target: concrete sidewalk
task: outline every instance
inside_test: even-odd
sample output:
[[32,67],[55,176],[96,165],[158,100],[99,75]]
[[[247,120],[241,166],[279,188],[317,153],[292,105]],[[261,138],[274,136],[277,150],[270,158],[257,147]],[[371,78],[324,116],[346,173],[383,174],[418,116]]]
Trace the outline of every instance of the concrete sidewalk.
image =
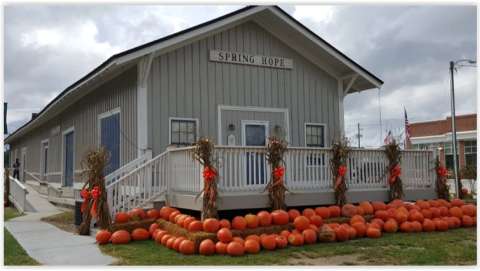
[[63,212],[51,204],[43,196],[39,194],[33,189],[27,186],[29,191],[28,200],[37,212],[26,212],[25,216],[18,217],[5,222],[5,226],[30,256],[42,264],[47,265],[107,265],[113,263],[115,258],[102,254],[95,242],[95,238],[91,236],[82,236],[64,231],[46,222],[40,221],[41,218]]

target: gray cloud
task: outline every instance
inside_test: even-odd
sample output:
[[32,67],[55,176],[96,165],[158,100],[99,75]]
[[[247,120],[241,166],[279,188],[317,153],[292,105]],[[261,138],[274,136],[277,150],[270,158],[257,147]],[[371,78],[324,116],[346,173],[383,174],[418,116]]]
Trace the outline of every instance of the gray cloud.
[[[382,129],[401,133],[403,126],[403,106],[407,108],[410,121],[417,121],[443,118],[450,113],[449,98],[448,61],[463,58],[474,58],[476,54],[476,8],[472,6],[382,6],[378,5],[336,6],[300,6],[282,5],[281,7],[330,43],[385,81],[381,91]],[[5,96],[9,106],[9,130],[11,131],[29,119],[31,112],[38,111],[63,89],[113,54],[219,16],[239,8],[238,6],[162,6],[102,5],[10,5],[5,8]],[[351,137],[355,132],[357,121],[362,124],[365,144],[371,146],[381,143],[378,98],[378,91],[371,90],[362,93],[349,95],[345,100],[346,132]],[[476,71],[465,68],[456,73],[457,93],[457,113],[476,112]]]

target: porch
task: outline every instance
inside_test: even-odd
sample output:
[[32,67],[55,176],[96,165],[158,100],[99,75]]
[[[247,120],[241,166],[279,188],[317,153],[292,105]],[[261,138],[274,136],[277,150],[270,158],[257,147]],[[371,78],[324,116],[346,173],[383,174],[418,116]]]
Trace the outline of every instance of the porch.
[[[202,204],[200,193],[203,187],[202,168],[199,162],[192,159],[192,146],[168,150],[152,159],[139,158],[114,172],[106,177],[109,203],[113,213],[123,210],[128,210],[157,201],[163,201],[175,207],[200,211]],[[215,146],[214,158],[219,172],[218,185],[219,196],[218,205],[219,210],[262,208],[268,207],[268,198],[265,187],[270,177],[271,170],[265,160],[266,149],[262,147],[247,147]],[[293,147],[288,149],[285,158],[285,184],[289,191],[286,196],[287,206],[301,206],[330,204],[334,203],[332,176],[330,168],[331,148],[305,148]],[[347,166],[346,182],[348,187],[347,199],[350,203],[366,200],[388,201],[387,167],[388,161],[382,149],[353,149],[350,153]],[[435,198],[435,179],[434,160],[432,151],[416,150],[402,151],[401,165],[403,186],[406,200]]]

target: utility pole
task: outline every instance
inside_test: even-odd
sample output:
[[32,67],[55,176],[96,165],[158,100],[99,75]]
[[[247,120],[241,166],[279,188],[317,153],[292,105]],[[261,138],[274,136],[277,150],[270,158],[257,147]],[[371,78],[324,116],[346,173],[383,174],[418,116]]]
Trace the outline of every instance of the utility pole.
[[450,71],[451,81],[450,79],[451,87],[451,114],[452,136],[452,145],[453,157],[454,169],[455,189],[455,193],[457,197],[460,197],[460,193],[461,185],[460,180],[458,179],[457,154],[457,141],[456,136],[455,113],[455,107],[454,84],[454,75],[455,63],[452,61],[450,61]]
[[357,137],[358,143],[358,148],[362,147],[361,146],[360,137],[361,139],[362,135],[360,132],[361,131],[360,127],[360,123],[357,123],[357,134],[355,136]]

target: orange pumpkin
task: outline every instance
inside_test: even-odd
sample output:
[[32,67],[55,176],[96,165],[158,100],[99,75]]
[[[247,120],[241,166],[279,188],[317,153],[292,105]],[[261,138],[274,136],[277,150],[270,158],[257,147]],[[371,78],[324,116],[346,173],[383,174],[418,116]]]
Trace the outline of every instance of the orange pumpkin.
[[286,237],[279,235],[280,236],[276,236],[275,239],[276,243],[276,247],[280,249],[283,248],[287,247],[288,243],[288,241]]
[[289,220],[289,216],[287,212],[283,210],[276,210],[271,213],[273,224],[278,225],[284,225],[288,224]]
[[412,222],[411,223],[412,227],[412,231],[415,232],[422,232],[423,228],[421,223],[418,221],[414,221]]
[[272,222],[272,218],[269,212],[265,211],[260,211],[257,215],[257,216],[259,220],[259,225],[262,226],[270,226]]
[[117,230],[112,234],[111,239],[112,244],[125,244],[129,243],[131,239],[130,234],[128,231],[124,230]]
[[334,229],[333,229],[328,225],[324,224],[320,229],[319,231],[318,238],[320,242],[332,242],[336,240],[336,235]]
[[353,224],[350,226],[356,230],[356,235],[357,237],[361,237],[365,236],[367,227],[366,227],[365,223],[359,222],[357,222]]
[[429,209],[422,209],[421,212],[424,217],[425,218],[432,219],[432,211]]
[[159,214],[162,219],[167,220],[168,220],[171,213],[176,210],[176,209],[166,206],[165,206],[160,209],[160,213]]
[[440,210],[440,217],[444,217],[449,215],[449,210],[448,208],[444,206],[441,206],[437,208]]
[[370,202],[366,201],[362,201],[364,202],[360,202],[359,206],[364,210],[364,214],[369,215],[374,213],[374,208]]
[[350,220],[350,225],[354,225],[353,224],[358,222],[365,223],[365,220],[363,216],[359,215],[354,215]]
[[174,212],[170,213],[168,220],[172,223],[175,223],[176,221],[176,217],[181,214],[180,213],[177,209],[177,211],[172,211]]
[[264,235],[261,239],[260,241],[263,248],[267,250],[274,250],[276,247],[276,243],[275,236],[273,235]]
[[378,228],[374,227],[368,227],[366,233],[367,237],[372,238],[380,238],[381,236],[381,232]]
[[219,222],[220,226],[220,228],[226,228],[230,229],[231,228],[231,224],[229,220],[225,219],[221,219]]
[[238,236],[236,236],[232,238],[232,242],[237,242],[241,244],[242,244],[243,247],[245,240],[242,238]]
[[384,221],[378,218],[375,218],[371,220],[370,223],[370,224],[375,225],[377,225],[377,229],[378,227],[381,231],[382,227],[383,229]]
[[120,213],[116,213],[115,218],[115,223],[127,223],[129,221],[130,217],[127,213],[123,212],[118,212]]
[[232,225],[231,225],[233,229],[240,230],[244,230],[247,226],[247,222],[244,217],[240,216],[236,216],[232,221]]
[[347,230],[349,234],[349,239],[352,240],[350,239],[354,239],[358,236],[357,235],[356,229],[347,224],[344,224],[347,229]]
[[409,213],[408,220],[411,221],[417,221],[421,223],[423,222],[424,218],[423,214],[419,211],[417,210],[411,210]]
[[245,252],[251,254],[258,254],[260,250],[260,245],[258,241],[254,239],[248,239],[247,237],[247,239],[244,246],[245,248]]
[[146,215],[143,209],[139,208],[133,208],[129,213],[130,219],[134,221],[137,221],[145,219]]
[[434,218],[441,217],[441,213],[439,208],[433,207],[431,208],[430,209],[431,213],[432,211],[432,218]]
[[157,219],[159,216],[159,211],[153,208],[149,210],[148,210],[146,214],[147,217],[151,219]]
[[463,200],[461,199],[456,198],[451,201],[451,205],[454,207],[460,207],[465,204]]
[[180,214],[175,217],[175,224],[176,224],[181,227],[183,226],[185,219],[186,219],[190,216],[184,214]]
[[161,239],[162,241],[163,236],[167,234],[167,232],[163,230],[157,230],[155,234],[154,232],[155,242],[158,244],[162,244]]
[[109,242],[112,235],[108,230],[99,230],[96,235],[96,240],[99,245],[107,244]]
[[381,210],[386,210],[387,208],[386,204],[383,202],[377,201],[375,201],[371,203],[372,206],[374,210],[374,212]]
[[170,249],[173,249],[173,246],[177,238],[178,237],[172,236],[167,240],[166,245],[166,247]]
[[340,226],[336,228],[335,231],[336,240],[339,241],[347,241],[349,238],[349,233],[347,228],[343,226]]
[[304,243],[304,239],[302,234],[298,233],[291,233],[288,238],[288,242],[293,246],[302,246]]
[[220,225],[217,219],[213,218],[208,218],[203,221],[203,230],[207,232],[214,233],[216,233],[219,229]]
[[316,209],[315,207],[315,213],[319,216],[323,218],[321,219],[328,219],[330,216],[330,212],[329,208],[325,207],[317,207]]
[[250,234],[252,235],[248,235],[245,239],[246,240],[255,240],[260,243],[260,238],[259,236],[255,234]]
[[297,216],[299,217],[295,218],[294,223],[295,228],[300,232],[301,232],[309,227],[310,222],[308,218],[304,216]]
[[401,211],[397,210],[395,214],[395,220],[400,224],[408,220],[408,213],[406,213],[403,211]]
[[472,217],[465,215],[462,218],[462,225],[465,227],[469,227],[473,226],[473,222],[474,224]]
[[245,251],[245,249],[244,245],[238,242],[232,241],[234,242],[230,242],[227,246],[227,253],[231,256],[240,256],[244,255]]
[[161,244],[165,246],[167,245],[167,241],[173,236],[170,234],[166,234],[162,236],[161,240]]
[[463,212],[461,208],[456,206],[449,209],[449,211],[450,215],[456,217],[460,219],[463,217]]
[[398,224],[396,220],[392,219],[388,219],[384,224],[383,228],[385,232],[392,233],[394,233],[398,231]]
[[293,222],[295,218],[301,215],[299,211],[295,209],[290,209],[288,212],[289,217],[289,221],[292,222]]
[[231,241],[233,237],[232,232],[227,228],[221,228],[217,233],[217,238],[222,242],[227,243]]
[[217,254],[222,255],[227,253],[227,245],[229,244],[225,243],[224,243],[220,241],[218,241],[215,245],[215,250]]
[[321,227],[323,225],[323,221],[322,217],[315,214],[316,215],[311,216],[309,220],[311,221],[309,222],[317,227]]
[[342,216],[348,217],[352,217],[357,214],[357,207],[356,207],[352,204],[346,204],[344,205],[343,205],[341,213],[342,213]]
[[284,231],[281,231],[280,235],[288,239],[288,236],[291,234],[290,231],[286,230],[282,230]]
[[422,226],[423,230],[423,231],[428,232],[436,231],[435,230],[435,224],[432,220],[428,219],[424,219]]
[[203,229],[203,225],[201,221],[195,220],[190,223],[189,222],[188,229],[191,232],[195,232],[202,231]]
[[213,241],[209,239],[206,239],[202,241],[199,246],[199,254],[207,256],[212,255],[215,253],[215,245]]
[[449,227],[447,221],[442,219],[436,219],[435,221],[434,219],[435,226],[437,231],[447,231]]
[[472,204],[465,204],[467,205],[462,205],[461,207],[463,214],[471,217],[475,217],[476,215],[476,206]]
[[310,219],[310,217],[316,214],[314,210],[311,208],[307,208],[303,210],[302,215]]
[[182,241],[188,239],[182,236],[177,238],[176,238],[173,244],[173,247],[172,247],[175,251],[179,252],[179,248]]
[[386,221],[389,217],[390,219],[390,217],[387,211],[385,210],[379,210],[375,212],[375,218],[378,218],[384,221]]
[[302,232],[302,234],[304,239],[304,243],[309,244],[311,244],[316,243],[317,237],[317,235],[315,231],[311,229],[307,229]]
[[339,217],[341,214],[341,208],[339,206],[333,205],[328,207],[330,212],[330,217]]
[[153,223],[149,226],[149,230],[148,231],[150,235],[153,235],[153,232],[160,227],[159,226],[157,223]]
[[247,223],[247,227],[250,228],[257,228],[259,224],[259,220],[257,216],[253,214],[247,214],[245,217],[245,219]]
[[194,243],[190,240],[186,239],[181,242],[179,248],[179,252],[185,255],[191,255],[195,253],[195,247]]
[[186,229],[188,229],[189,226],[191,222],[195,221],[196,219],[194,217],[190,216],[188,217],[183,220],[183,224],[182,227]]
[[412,226],[411,222],[406,221],[406,222],[401,223],[400,225],[400,229],[402,232],[409,233],[413,231],[413,226]]
[[136,241],[145,240],[149,239],[150,238],[150,234],[149,233],[146,229],[142,228],[137,228],[133,230],[131,234],[132,239]]
[[415,204],[421,208],[422,209],[429,209],[431,207],[429,203],[427,201],[423,200],[417,200]]

